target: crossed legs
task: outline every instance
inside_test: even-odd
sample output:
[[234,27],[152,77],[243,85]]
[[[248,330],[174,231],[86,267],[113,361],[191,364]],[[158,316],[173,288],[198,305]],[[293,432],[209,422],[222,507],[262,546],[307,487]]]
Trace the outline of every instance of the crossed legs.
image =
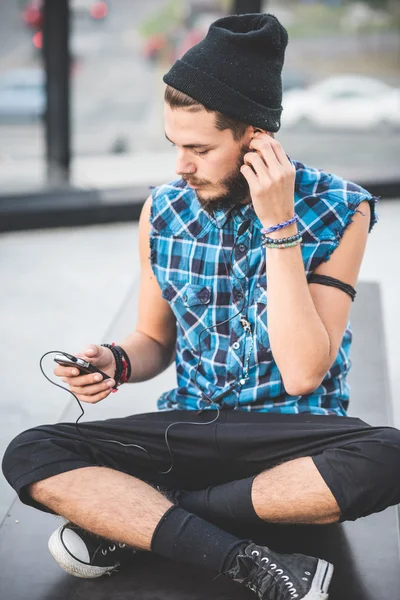
[[[145,550],[149,550],[153,534],[162,517],[172,505],[165,496],[146,483],[132,476],[105,467],[86,467],[62,473],[29,485],[28,491],[34,500],[85,529],[103,537],[127,544]],[[303,457],[282,464],[259,474],[254,480],[252,491],[252,501],[255,512],[262,520],[280,523],[300,523],[321,524],[336,522],[340,516],[340,510],[333,496],[310,457]]]

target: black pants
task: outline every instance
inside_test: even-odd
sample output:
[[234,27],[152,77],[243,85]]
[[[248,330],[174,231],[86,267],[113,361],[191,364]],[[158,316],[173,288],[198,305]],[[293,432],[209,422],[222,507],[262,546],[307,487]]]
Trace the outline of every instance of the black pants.
[[[207,424],[218,416],[215,411],[206,411],[199,415],[194,411],[173,411],[142,414],[122,418],[82,423],[77,431],[74,423],[63,423],[36,427],[19,434],[9,445],[3,458],[3,470],[5,477],[18,494],[22,502],[48,512],[52,511],[34,501],[25,490],[28,484],[74,469],[91,466],[105,466],[129,474],[154,485],[161,485],[171,489],[194,490],[255,475],[278,464],[303,456],[311,456],[320,473],[336,500],[341,510],[341,520],[353,520],[384,509],[400,502],[400,431],[390,427],[372,427],[357,418],[329,416],[317,416],[308,414],[288,415],[224,410],[213,424]],[[183,422],[169,428],[167,439],[173,455],[173,467],[167,475],[160,472],[169,470],[171,459],[165,440],[165,429],[173,422]]]

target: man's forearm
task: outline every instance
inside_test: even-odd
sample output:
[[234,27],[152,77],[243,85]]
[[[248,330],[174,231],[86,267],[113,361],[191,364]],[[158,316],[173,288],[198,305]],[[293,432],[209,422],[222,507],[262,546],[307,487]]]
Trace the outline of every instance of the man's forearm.
[[143,333],[136,331],[118,343],[127,353],[131,362],[132,371],[129,383],[135,383],[151,379],[163,371],[173,362],[175,354],[175,349],[173,352],[168,350],[161,344]]
[[[305,275],[300,245],[285,249],[267,249],[268,309],[268,329],[272,353],[283,378],[286,391],[292,395],[300,395],[315,389],[329,367],[330,343],[329,336],[313,302]],[[288,227],[285,237],[297,233],[297,227],[292,225],[290,232]]]

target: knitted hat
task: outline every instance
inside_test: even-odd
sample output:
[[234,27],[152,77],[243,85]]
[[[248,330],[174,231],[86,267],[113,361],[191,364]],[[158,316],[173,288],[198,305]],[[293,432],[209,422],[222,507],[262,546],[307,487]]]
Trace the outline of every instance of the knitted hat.
[[281,74],[288,37],[287,32],[274,15],[255,13],[223,17],[212,23],[206,37],[183,55],[162,78],[164,82],[174,88],[190,96],[209,109],[217,111],[248,124],[270,132],[277,132],[280,127],[282,92]]

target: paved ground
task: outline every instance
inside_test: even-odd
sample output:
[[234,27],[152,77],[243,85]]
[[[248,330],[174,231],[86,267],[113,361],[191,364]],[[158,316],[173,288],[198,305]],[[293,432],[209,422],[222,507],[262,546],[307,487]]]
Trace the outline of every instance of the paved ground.
[[[48,383],[39,370],[39,358],[48,350],[78,351],[87,343],[101,340],[122,302],[139,273],[136,223],[128,223],[67,229],[12,233],[0,236],[0,309],[2,317],[0,324],[0,363],[2,367],[2,393],[0,399],[0,456],[9,442],[19,432],[31,426],[60,419],[72,397]],[[400,281],[398,277],[398,249],[396,244],[400,222],[400,200],[380,203],[379,212],[381,220],[371,235],[360,277],[363,281],[378,281],[381,285],[387,346],[388,366],[393,398],[395,425],[400,428],[400,351],[398,341],[400,337],[400,320],[398,310],[398,299],[400,295]],[[0,477],[0,523],[13,497],[13,490]],[[134,318],[125,325],[127,332],[135,327]],[[46,371],[52,372],[52,359],[48,357]],[[128,393],[128,387],[119,392]]]

